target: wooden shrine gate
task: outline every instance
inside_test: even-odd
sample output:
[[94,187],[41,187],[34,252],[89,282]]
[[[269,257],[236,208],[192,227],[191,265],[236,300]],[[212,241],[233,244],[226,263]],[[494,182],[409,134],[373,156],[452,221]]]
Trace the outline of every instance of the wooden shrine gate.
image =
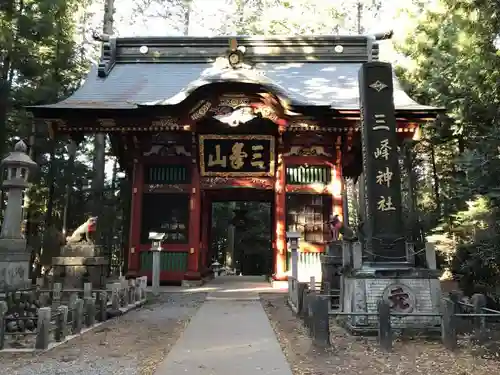
[[[161,280],[174,282],[200,280],[210,273],[211,256],[209,242],[211,201],[222,200],[268,200],[272,207],[272,278],[284,281],[289,273],[286,231],[300,231],[300,257],[309,273],[317,272],[319,255],[324,252],[330,238],[325,224],[333,213],[343,215],[342,195],[345,178],[358,178],[362,170],[359,127],[358,72],[361,63],[378,57],[378,43],[364,36],[294,38],[225,37],[209,38],[119,38],[104,42],[102,59],[96,70],[92,70],[82,87],[67,99],[53,105],[30,107],[37,119],[43,119],[52,135],[70,134],[73,140],[79,141],[85,133],[104,132],[108,134],[115,154],[132,185],[129,240],[124,245],[130,274],[151,276],[151,258],[148,234],[152,231],[166,232],[166,238],[161,255]],[[410,139],[421,123],[434,117],[428,108],[414,103],[395,82],[395,102],[399,140]]]

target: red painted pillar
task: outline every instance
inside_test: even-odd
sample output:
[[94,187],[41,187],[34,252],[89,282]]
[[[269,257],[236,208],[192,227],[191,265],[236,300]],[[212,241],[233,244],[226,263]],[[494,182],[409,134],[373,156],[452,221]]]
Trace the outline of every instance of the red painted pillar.
[[333,187],[332,191],[334,208],[334,212],[339,214],[339,216],[342,222],[344,221],[343,214],[342,191],[345,187],[342,182],[342,171],[341,164],[342,166],[341,160],[342,156],[341,147],[341,138],[338,136],[336,146],[336,158],[335,175],[334,173],[335,178],[333,181]]
[[211,226],[211,203],[208,198],[207,194],[203,193],[202,198],[202,210],[201,221],[202,225],[201,230],[201,259],[202,269],[204,270],[208,268],[208,253],[210,244],[209,243],[210,234]]
[[142,199],[144,182],[143,175],[143,164],[136,159],[134,159],[132,186],[132,196],[130,228],[130,244],[128,264],[128,273],[135,273],[139,272],[140,263],[139,265],[140,235],[141,227],[142,205]]
[[191,199],[190,197],[189,236],[188,265],[188,269],[185,276],[185,279],[190,280],[195,280],[200,279],[199,265],[200,263],[200,227],[201,205],[201,201],[200,178],[197,164],[193,163],[192,166]]
[[285,183],[285,164],[281,152],[277,157],[277,164],[275,187],[275,212],[274,259],[274,280],[286,280],[286,258],[287,254],[286,243],[286,230],[285,226],[286,220],[286,206]]
[[332,214],[338,214],[340,219],[343,220],[342,216],[343,212],[342,203],[342,188],[341,169],[337,166],[332,166],[332,180],[330,189],[330,193],[332,197]]

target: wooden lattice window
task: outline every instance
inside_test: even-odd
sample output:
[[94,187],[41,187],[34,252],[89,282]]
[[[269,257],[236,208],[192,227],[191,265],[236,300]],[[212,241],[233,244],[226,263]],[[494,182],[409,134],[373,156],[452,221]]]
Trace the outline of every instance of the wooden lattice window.
[[145,184],[189,184],[191,179],[190,173],[190,169],[186,166],[182,165],[150,165],[146,166],[144,176]]
[[176,244],[184,244],[188,243],[189,226],[189,206],[190,198],[189,194],[144,194],[142,204],[141,241],[142,244],[147,244],[151,242],[148,237],[150,232],[158,232],[166,234],[164,243]]
[[295,231],[299,232],[301,236],[301,240],[312,243],[324,243],[330,239],[330,237],[327,223],[332,211],[332,198],[328,195],[302,194],[297,193],[287,193],[286,208],[287,216],[286,221],[287,231]]
[[329,184],[331,181],[332,175],[330,166],[318,165],[300,165],[292,166],[294,165],[286,167],[286,183],[291,185],[314,184]]

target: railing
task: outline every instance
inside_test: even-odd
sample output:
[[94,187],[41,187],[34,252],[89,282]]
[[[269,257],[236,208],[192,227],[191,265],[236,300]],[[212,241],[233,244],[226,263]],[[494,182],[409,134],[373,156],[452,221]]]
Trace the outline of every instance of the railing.
[[80,334],[83,329],[95,326],[97,322],[103,322],[145,302],[147,281],[146,277],[142,277],[135,280],[124,280],[115,283],[109,284],[106,290],[92,290],[91,283],[86,283],[83,289],[73,289],[63,290],[61,283],[55,283],[52,289],[44,290],[38,288],[30,291],[20,291],[8,294],[5,301],[0,301],[0,350],[12,347],[12,341],[16,342],[16,349],[20,349],[19,344],[22,338],[25,342],[24,350],[29,349],[44,350],[48,349],[51,343],[64,341],[68,336]]
[[289,288],[288,303],[294,312],[303,319],[304,324],[308,329],[315,345],[323,347],[330,346],[330,317],[349,316],[377,317],[378,335],[380,347],[386,351],[392,350],[393,341],[392,336],[393,327],[390,318],[419,317],[430,317],[439,318],[442,338],[442,342],[447,349],[452,350],[457,349],[458,334],[464,322],[470,322],[472,331],[479,342],[485,341],[487,337],[487,323],[489,318],[500,322],[500,311],[486,308],[486,298],[480,294],[475,294],[471,299],[471,303],[465,303],[452,294],[447,298],[442,298],[442,311],[434,313],[396,313],[391,311],[391,307],[385,300],[379,300],[377,312],[345,312],[332,308],[331,303],[333,297],[337,297],[341,294],[324,288],[325,294],[318,290],[318,284],[313,277],[309,283],[299,282],[293,278],[289,278]]
[[[321,261],[321,256],[325,254],[322,253],[302,252],[298,252],[298,277],[299,281],[307,282],[313,275],[316,279],[321,279],[322,274]],[[292,253],[288,252],[288,269],[291,269],[291,254]]]

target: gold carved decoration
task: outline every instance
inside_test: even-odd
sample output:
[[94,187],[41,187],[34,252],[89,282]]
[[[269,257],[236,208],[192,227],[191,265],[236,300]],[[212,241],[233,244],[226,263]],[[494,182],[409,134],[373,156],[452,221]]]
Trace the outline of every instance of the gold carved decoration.
[[319,156],[332,157],[332,154],[326,152],[324,146],[318,146],[305,147],[303,146],[293,146],[291,147],[289,152],[285,153],[284,156]]
[[220,98],[219,103],[219,107],[229,107],[233,109],[233,110],[240,106],[248,106],[251,104],[251,100],[247,97],[231,97],[227,96],[227,97],[224,96]]
[[254,112],[255,114],[259,114],[264,118],[268,119],[276,123],[280,120],[280,118],[271,107],[263,105],[262,106],[258,106],[254,108]]
[[116,121],[113,119],[107,118],[105,119],[99,119],[97,120],[100,126],[106,128],[115,127],[116,125]]
[[153,121],[152,122],[152,126],[165,127],[177,125],[178,123],[176,120],[171,117],[166,117]]
[[178,192],[180,193],[188,191],[191,187],[188,185],[174,184],[149,184],[151,185],[146,185],[146,189],[145,189],[147,193],[174,193]]
[[[221,136],[215,135],[199,135],[199,144],[200,166],[201,176],[208,176],[231,177],[270,177],[274,176],[275,166],[275,137],[268,135],[225,135]],[[238,147],[238,153],[243,153],[244,141],[251,140],[259,141],[260,140],[269,142],[269,165],[267,170],[259,171],[239,171],[232,169],[227,171],[221,172],[207,171],[207,165],[205,165],[205,140],[234,140],[233,153],[235,153],[235,147]],[[218,154],[214,159],[226,158],[230,160],[234,155],[222,155]],[[254,157],[249,152],[245,157]],[[232,160],[236,162],[243,162],[240,160]],[[263,161],[267,161],[267,159],[263,159]],[[261,156],[262,158],[262,154],[257,154]],[[242,167],[243,163],[239,166]]]
[[273,189],[273,178],[257,177],[244,177],[240,178],[226,177],[201,177],[200,184],[201,189],[209,189],[232,188],[241,188],[250,187],[254,189],[269,190]]
[[184,131],[188,131],[191,129],[190,125],[180,125],[178,119],[170,117],[164,117],[159,119],[152,122],[151,130],[165,130]]
[[211,108],[212,106],[211,102],[207,101],[200,101],[193,109],[190,114],[190,116],[191,120],[196,121],[197,121],[203,118],[208,112]]

